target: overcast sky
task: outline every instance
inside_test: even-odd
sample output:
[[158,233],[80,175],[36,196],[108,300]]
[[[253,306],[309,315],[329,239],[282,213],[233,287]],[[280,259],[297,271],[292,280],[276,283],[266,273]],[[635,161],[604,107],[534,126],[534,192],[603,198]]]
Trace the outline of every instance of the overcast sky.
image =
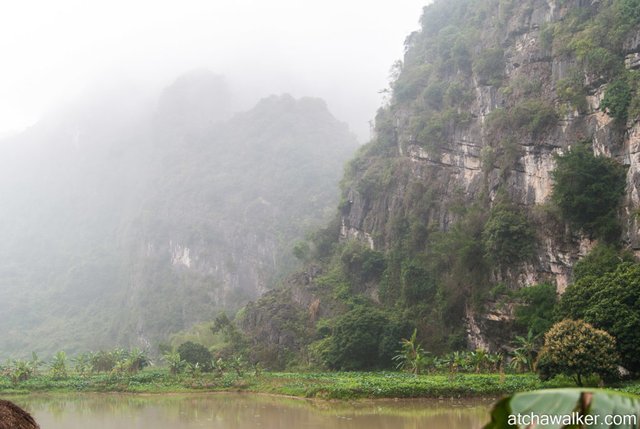
[[286,0],[103,0],[17,0],[2,2],[0,8],[0,135],[29,126],[55,107],[84,93],[122,81],[149,89],[165,87],[180,73],[196,68],[206,68],[225,75],[233,88],[241,88],[239,107],[248,109],[258,98],[275,93],[289,92],[295,96],[309,95],[325,98],[335,116],[347,122],[362,140],[366,140],[368,126],[382,97],[377,92],[386,87],[390,68],[394,61],[402,57],[404,38],[417,28],[423,5],[429,0],[324,0],[320,1]]

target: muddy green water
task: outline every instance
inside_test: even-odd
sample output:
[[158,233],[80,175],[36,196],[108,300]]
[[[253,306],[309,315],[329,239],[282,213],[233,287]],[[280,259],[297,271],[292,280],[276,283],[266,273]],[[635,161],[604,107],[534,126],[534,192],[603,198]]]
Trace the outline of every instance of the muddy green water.
[[491,401],[415,400],[386,400],[346,402],[316,401],[250,394],[215,394],[150,395],[106,394],[58,395],[36,395],[25,397],[14,397],[10,399],[26,409],[33,415],[43,429],[133,429],[142,428],[165,429],[219,428],[234,429],[265,428],[287,428],[298,429],[309,428],[390,429],[413,428],[446,429],[479,429],[486,421]]

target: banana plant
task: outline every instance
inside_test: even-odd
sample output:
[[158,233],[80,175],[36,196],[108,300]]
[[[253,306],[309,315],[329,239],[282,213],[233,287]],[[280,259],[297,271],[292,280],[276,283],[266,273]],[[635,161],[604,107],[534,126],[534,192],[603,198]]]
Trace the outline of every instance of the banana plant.
[[413,333],[409,339],[402,339],[400,342],[401,348],[392,359],[397,362],[396,367],[398,369],[404,370],[415,375],[419,374],[423,364],[424,357],[429,352],[425,352],[422,347],[417,341],[417,329],[414,329]]
[[483,429],[584,429],[588,428],[611,429],[640,429],[640,397],[620,392],[598,389],[563,388],[517,393],[501,400],[494,405],[491,414],[491,421]]

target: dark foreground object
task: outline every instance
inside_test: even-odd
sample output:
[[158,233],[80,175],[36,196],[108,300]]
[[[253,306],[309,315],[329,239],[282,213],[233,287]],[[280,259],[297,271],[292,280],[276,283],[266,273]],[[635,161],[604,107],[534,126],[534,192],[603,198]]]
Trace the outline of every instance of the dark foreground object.
[[40,429],[40,428],[31,415],[16,405],[9,401],[4,400],[0,400],[0,429]]

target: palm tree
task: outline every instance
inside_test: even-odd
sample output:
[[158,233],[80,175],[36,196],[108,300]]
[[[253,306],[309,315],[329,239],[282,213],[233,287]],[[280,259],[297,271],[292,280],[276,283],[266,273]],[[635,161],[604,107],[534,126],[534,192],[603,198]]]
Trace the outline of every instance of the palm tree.
[[463,371],[467,365],[467,357],[465,353],[457,351],[452,353],[450,363],[450,368],[452,373],[456,373],[462,369]]
[[216,361],[212,360],[212,367],[214,371],[216,371],[217,375],[219,376],[223,376],[227,366],[226,362],[224,361],[222,357],[219,357]]
[[425,355],[429,352],[424,351],[422,347],[417,341],[417,329],[414,329],[413,333],[409,339],[404,339],[400,340],[401,348],[397,353],[399,353],[391,359],[398,362],[396,366],[397,369],[401,369],[409,372],[415,375],[418,375],[421,369]]
[[8,370],[11,379],[14,384],[19,382],[28,380],[33,374],[33,368],[30,363],[30,362],[22,360],[14,360]]
[[128,371],[132,373],[136,373],[145,367],[150,365],[150,361],[148,357],[145,352],[137,348],[133,348],[129,353],[129,355],[126,361],[127,363]]
[[509,366],[513,369],[520,372],[524,372],[531,368],[531,363],[527,355],[519,349],[515,349],[512,353],[512,357],[510,363],[509,361]]
[[87,375],[91,369],[91,353],[84,353],[77,356],[73,359],[74,365],[74,369],[76,373],[83,377]]
[[231,366],[236,372],[239,377],[242,377],[246,363],[242,357],[240,356],[236,356],[231,362]]
[[485,350],[481,349],[477,349],[477,350],[469,354],[469,362],[470,366],[474,369],[476,373],[480,373],[482,370],[486,370],[490,362],[489,358],[489,354]]
[[39,369],[40,367],[44,365],[44,361],[40,360],[36,352],[32,352],[32,358],[30,362],[28,363],[30,364],[33,371],[33,375],[38,375]]
[[163,356],[163,360],[168,364],[169,370],[172,375],[176,375],[180,373],[186,366],[187,362],[181,358],[180,353],[174,350],[166,352]]
[[63,379],[67,377],[67,357],[65,351],[59,351],[52,360],[50,365],[52,377],[55,379]]
[[534,336],[530,329],[526,337],[520,336],[516,336],[514,343],[515,348],[513,354],[517,353],[524,356],[527,362],[526,369],[531,372],[534,370],[533,365],[535,358],[537,354],[537,342],[538,336]]

